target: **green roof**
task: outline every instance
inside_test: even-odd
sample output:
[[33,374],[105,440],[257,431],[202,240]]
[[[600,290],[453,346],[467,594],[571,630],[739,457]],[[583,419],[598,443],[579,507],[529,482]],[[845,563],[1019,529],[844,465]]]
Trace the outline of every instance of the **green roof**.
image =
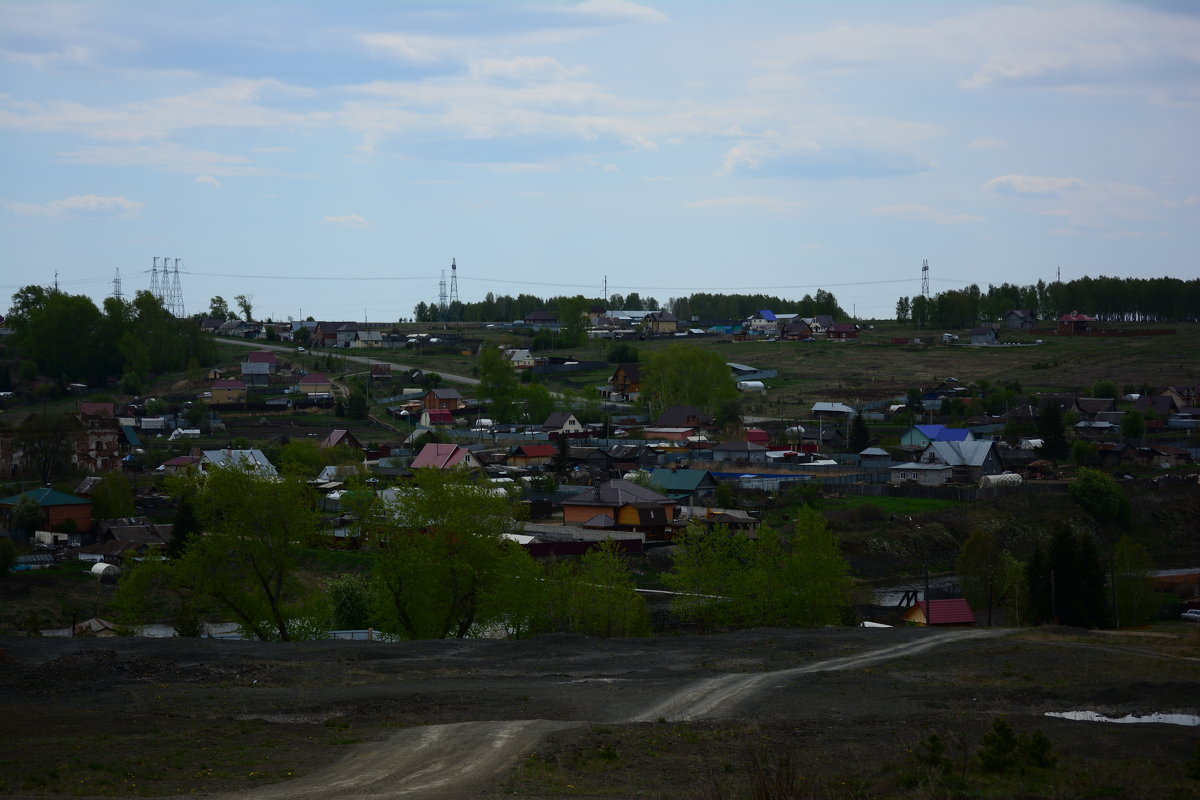
[[43,487],[6,498],[0,500],[0,505],[14,506],[25,496],[31,496],[41,507],[70,505],[91,504],[92,501],[84,498],[58,491],[48,487]]
[[705,477],[709,474],[707,470],[693,469],[681,469],[657,468],[650,473],[652,483],[670,492],[693,492],[700,486]]

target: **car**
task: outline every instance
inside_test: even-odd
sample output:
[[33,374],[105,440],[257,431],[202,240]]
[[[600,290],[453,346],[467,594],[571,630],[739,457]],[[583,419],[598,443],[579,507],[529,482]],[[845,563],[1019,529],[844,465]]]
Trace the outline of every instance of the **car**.
[[1181,618],[1185,621],[1200,622],[1200,609],[1190,609],[1183,612]]
[[297,352],[300,353],[304,353],[306,352],[306,348],[302,346],[301,346],[297,348]]

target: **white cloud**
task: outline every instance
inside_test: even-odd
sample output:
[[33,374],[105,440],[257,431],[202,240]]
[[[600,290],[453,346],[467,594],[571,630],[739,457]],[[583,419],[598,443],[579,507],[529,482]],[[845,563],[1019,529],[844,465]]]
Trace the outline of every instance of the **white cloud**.
[[321,221],[321,225],[331,225],[361,230],[371,229],[371,223],[361,216],[354,214],[350,215],[326,216]]
[[214,177],[207,175],[202,175],[195,178],[196,183],[207,185],[214,187],[219,187],[223,184]]
[[45,204],[39,204],[15,202],[4,202],[4,207],[15,213],[28,216],[47,216],[51,217],[77,215],[87,215],[129,217],[135,216],[143,210],[145,203],[130,200],[123,196],[111,196],[81,195],[53,201]]
[[165,171],[211,177],[216,175],[227,176],[241,176],[273,174],[274,170],[257,167],[247,157],[193,149],[181,145],[165,144],[118,146],[90,146],[57,154],[61,162],[71,164],[85,164],[120,167],[133,166],[157,167]]
[[1067,191],[1073,191],[1081,189],[1085,184],[1083,180],[1071,177],[1053,177],[1018,175],[1010,174],[991,179],[984,184],[982,188],[1007,194],[1011,194],[1040,197],[1048,197],[1055,196]]
[[1003,139],[983,137],[974,140],[969,144],[969,148],[973,150],[982,150],[1001,149],[1007,147],[1007,143]]
[[929,222],[941,225],[947,225],[980,222],[983,218],[975,215],[951,212],[925,205],[915,204],[898,204],[894,205],[873,208],[868,213],[875,216],[881,216],[910,221]]
[[606,172],[616,172],[620,171],[620,167],[611,163],[603,165],[602,170]]
[[393,33],[373,33],[360,35],[360,40],[375,54],[422,65],[430,65],[461,56],[467,43],[460,39]]
[[653,8],[624,0],[586,0],[576,6],[560,9],[564,12],[607,20],[636,22],[643,23],[664,23],[668,21],[668,17],[663,13]]
[[557,80],[581,73],[581,69],[567,69],[554,58],[542,56],[538,57],[524,56],[510,59],[478,59],[469,63],[469,71],[473,78],[484,80],[496,79],[515,80],[537,79],[542,80]]
[[710,198],[686,203],[686,208],[703,210],[720,209],[768,211],[778,213],[795,213],[810,207],[811,203],[780,198],[751,196],[744,197]]

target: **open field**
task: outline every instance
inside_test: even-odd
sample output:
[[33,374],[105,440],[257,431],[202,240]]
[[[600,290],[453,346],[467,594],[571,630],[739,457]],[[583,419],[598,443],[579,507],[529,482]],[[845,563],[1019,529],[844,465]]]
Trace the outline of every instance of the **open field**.
[[[321,642],[274,644],[177,639],[0,639],[0,735],[9,744],[0,773],[0,793],[7,797],[155,797],[188,794],[240,797],[394,797],[659,798],[747,797],[756,783],[771,777],[794,786],[780,798],[929,797],[1200,797],[1199,728],[1161,724],[1115,725],[1047,718],[1047,711],[1089,710],[1105,714],[1200,713],[1195,687],[1200,673],[1200,627],[1170,622],[1141,637],[1066,630],[946,633],[920,629],[758,630],[716,635],[617,641],[559,634],[521,641],[478,640],[381,643]],[[1022,761],[1010,769],[985,773],[976,758],[988,731],[1002,715],[1021,737],[1043,732],[1054,767]],[[945,743],[944,763],[929,752],[931,733]],[[494,749],[497,757],[475,768],[472,759]],[[436,766],[446,759],[455,768],[443,775]],[[425,757],[425,741],[442,743]]]

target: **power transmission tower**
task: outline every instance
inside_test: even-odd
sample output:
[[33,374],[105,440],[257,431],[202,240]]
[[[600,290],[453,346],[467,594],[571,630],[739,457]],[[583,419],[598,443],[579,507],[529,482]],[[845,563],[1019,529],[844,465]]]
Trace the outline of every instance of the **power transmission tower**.
[[446,271],[442,270],[439,285],[438,320],[445,321],[447,317],[448,302],[447,301],[447,286],[445,272]]
[[929,270],[928,259],[923,260],[922,275],[921,294],[929,301],[930,290],[929,285]]
[[112,297],[117,300],[123,302],[123,297],[121,277],[119,268],[116,268],[115,276],[112,283],[113,287]]
[[181,259],[175,259],[173,280],[171,290],[171,300],[169,311],[177,318],[183,318],[185,315],[185,308],[180,279],[180,272],[179,263]]
[[150,294],[161,301],[163,296],[158,270],[158,257],[154,257],[149,290]]
[[459,300],[457,280],[456,260],[452,258],[451,274],[451,278],[449,296],[449,306],[452,310],[459,304]]

